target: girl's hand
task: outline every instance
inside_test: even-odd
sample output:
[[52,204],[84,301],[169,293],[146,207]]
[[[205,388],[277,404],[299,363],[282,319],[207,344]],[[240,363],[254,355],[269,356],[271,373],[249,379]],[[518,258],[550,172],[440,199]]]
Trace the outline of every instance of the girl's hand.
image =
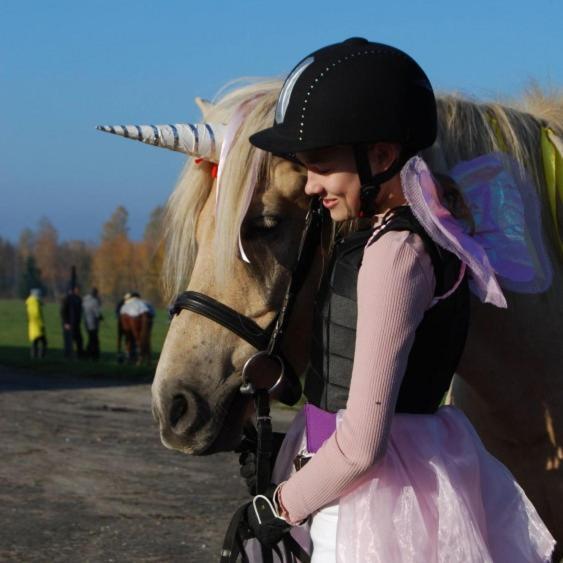
[[271,499],[264,495],[257,495],[248,506],[246,513],[247,523],[253,534],[264,547],[272,547],[281,541],[284,535],[291,529],[291,525],[285,520],[279,516]]

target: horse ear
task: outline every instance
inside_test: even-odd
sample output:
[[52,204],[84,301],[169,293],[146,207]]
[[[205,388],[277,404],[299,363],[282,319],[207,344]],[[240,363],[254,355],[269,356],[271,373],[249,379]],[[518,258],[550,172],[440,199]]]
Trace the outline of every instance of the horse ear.
[[212,107],[213,109],[213,104],[209,101],[200,97],[195,97],[195,102],[202,114],[204,122]]
[[218,163],[226,126],[222,124],[201,123],[197,124],[142,125],[106,125],[96,127],[101,131],[106,132],[183,153]]

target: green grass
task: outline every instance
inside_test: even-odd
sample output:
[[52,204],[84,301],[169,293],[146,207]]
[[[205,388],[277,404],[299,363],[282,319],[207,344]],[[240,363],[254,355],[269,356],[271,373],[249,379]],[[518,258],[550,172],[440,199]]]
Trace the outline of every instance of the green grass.
[[[63,338],[58,303],[48,303],[44,305],[44,313],[48,345],[47,356],[42,360],[30,358],[30,347],[27,335],[27,321],[24,302],[20,300],[10,300],[0,299],[0,364],[36,370],[46,373],[57,373],[90,376],[104,376],[146,379],[152,378],[157,360],[168,328],[168,315],[164,309],[158,310],[154,321],[151,341],[154,361],[152,367],[117,364],[116,320],[113,308],[104,308],[103,314],[104,318],[99,331],[101,355],[99,362],[63,358]],[[84,346],[87,341],[86,332],[83,328]]]

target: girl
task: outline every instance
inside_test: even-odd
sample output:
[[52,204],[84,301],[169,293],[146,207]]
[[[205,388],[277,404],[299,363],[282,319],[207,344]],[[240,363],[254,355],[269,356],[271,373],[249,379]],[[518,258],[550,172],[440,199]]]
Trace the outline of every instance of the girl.
[[[309,170],[305,192],[320,199],[336,223],[364,217],[372,226],[337,243],[317,302],[311,367],[306,377],[305,393],[310,404],[339,415],[335,429],[317,451],[309,442],[306,463],[275,490],[273,507],[281,536],[289,524],[298,525],[312,517],[313,562],[398,561],[549,561],[554,541],[511,474],[485,451],[469,422],[456,408],[439,406],[459,362],[467,331],[469,305],[466,269],[470,270],[480,298],[499,306],[507,305],[482,249],[470,239],[438,199],[439,189],[425,164],[416,154],[434,143],[436,136],[436,103],[427,76],[412,58],[395,48],[357,38],[320,49],[301,61],[287,78],[279,96],[273,126],[250,137],[258,148],[301,162]],[[249,521],[259,539],[272,542],[277,538],[270,521],[266,534],[263,515]],[[309,437],[315,434],[315,412],[309,408]],[[300,416],[294,426],[300,432],[306,423]]]

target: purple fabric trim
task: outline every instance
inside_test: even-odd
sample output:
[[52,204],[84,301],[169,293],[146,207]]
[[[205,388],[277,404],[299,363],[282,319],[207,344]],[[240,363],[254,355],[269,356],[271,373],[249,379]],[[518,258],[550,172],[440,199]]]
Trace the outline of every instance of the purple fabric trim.
[[307,449],[308,453],[316,453],[327,439],[336,431],[336,414],[325,411],[311,404],[306,404],[304,408],[305,418]]

